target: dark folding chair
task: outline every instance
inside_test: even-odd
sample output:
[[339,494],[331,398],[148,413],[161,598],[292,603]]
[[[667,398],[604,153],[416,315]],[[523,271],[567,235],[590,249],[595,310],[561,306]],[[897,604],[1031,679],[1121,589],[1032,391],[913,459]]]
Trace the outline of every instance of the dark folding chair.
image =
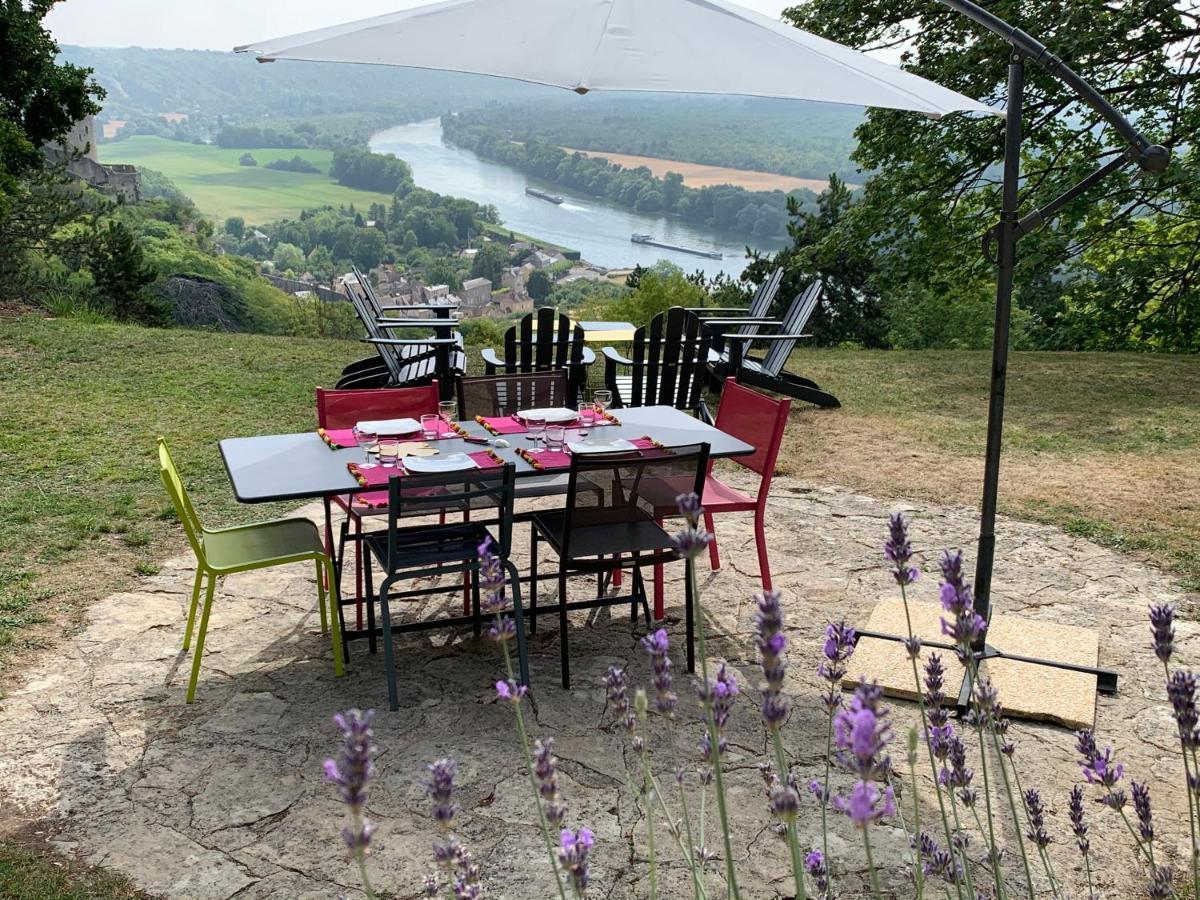
[[[784,370],[784,366],[798,341],[811,336],[802,331],[820,301],[824,287],[820,280],[816,280],[794,299],[776,333],[727,334],[728,349],[715,362],[710,361],[709,370],[711,379],[735,377],[740,384],[758,387],[828,408],[840,407],[840,403],[834,396],[822,390],[815,382]],[[769,347],[762,357],[749,355],[750,346],[757,342],[768,343]]]
[[[521,682],[528,685],[529,679],[519,575],[510,559],[515,465],[508,464],[500,468],[430,475],[410,474],[390,478],[387,531],[369,533],[364,539],[370,555],[382,568],[383,578],[377,596],[380,604],[390,709],[399,709],[393,634],[470,624],[477,638],[481,633],[483,620],[480,608],[478,547],[489,538],[508,576],[512,599]],[[393,591],[399,581],[427,578],[454,572],[469,573],[472,584],[472,613],[393,625],[391,601],[461,590],[459,584]],[[451,511],[485,510],[491,510],[492,518],[477,518],[459,523],[402,525],[401,521],[416,516],[436,516]]]
[[[537,630],[538,543],[548,543],[558,557],[558,600],[562,685],[570,688],[567,612],[573,610],[630,603],[631,621],[636,623],[638,607],[643,609],[648,627],[651,621],[642,569],[680,560],[669,535],[656,520],[655,501],[640,494],[640,484],[680,480],[699,495],[703,489],[709,454],[707,443],[670,449],[598,454],[574,454],[571,458],[566,509],[537,511],[532,516],[530,601],[529,612],[531,634]],[[567,602],[567,580],[574,575],[595,575],[601,588],[596,599]],[[603,596],[604,577],[617,569],[633,569],[629,596]],[[687,671],[694,671],[694,635],[693,584],[689,575],[686,581]],[[602,493],[576,489],[584,479],[606,488]]]
[[584,329],[565,315],[547,306],[525,316],[505,332],[502,360],[491,347],[481,351],[487,375],[524,373],[563,369],[567,370],[569,385],[577,397],[586,384],[588,367],[595,361],[595,353],[584,345]]
[[630,358],[622,357],[613,347],[605,347],[605,385],[613,394],[613,404],[616,408],[655,405],[667,405],[696,414],[703,421],[711,423],[712,419],[704,400],[703,391],[707,377],[706,363],[711,342],[711,332],[699,317],[680,307],[674,307],[654,317],[648,325],[638,328],[634,333]]

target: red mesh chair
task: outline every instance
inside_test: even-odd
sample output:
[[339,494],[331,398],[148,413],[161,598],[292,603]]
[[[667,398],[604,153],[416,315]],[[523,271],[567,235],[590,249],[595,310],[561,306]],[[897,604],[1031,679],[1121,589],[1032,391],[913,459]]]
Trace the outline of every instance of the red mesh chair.
[[[437,414],[440,397],[436,379],[431,384],[417,387],[331,390],[318,387],[316,393],[318,426],[324,428],[352,428],[358,421],[406,417],[418,419],[424,414]],[[332,501],[347,512],[347,517],[342,528],[342,539],[338,554],[338,572],[342,569],[344,543],[348,524],[354,525],[356,584],[356,620],[358,628],[362,628],[363,606],[362,545],[362,520],[364,516],[387,515],[388,490],[333,496]],[[332,529],[327,527],[326,548],[332,557],[334,551]]]
[[[720,513],[753,511],[756,545],[763,589],[771,590],[772,582],[764,529],[766,505],[778,455],[790,412],[791,399],[775,399],[747,388],[731,377],[726,379],[715,423],[716,428],[754,446],[755,452],[749,455],[732,457],[732,461],[758,474],[760,479],[756,494],[751,496],[722,482],[712,474],[711,464],[706,478],[702,501],[705,511],[705,528],[715,536],[709,548],[711,569],[720,570],[720,559],[713,516]],[[685,492],[686,485],[664,484],[660,485],[661,499],[656,499],[659,515],[665,518],[675,515],[675,496]],[[654,617],[661,618],[663,614],[662,568],[655,568]]]

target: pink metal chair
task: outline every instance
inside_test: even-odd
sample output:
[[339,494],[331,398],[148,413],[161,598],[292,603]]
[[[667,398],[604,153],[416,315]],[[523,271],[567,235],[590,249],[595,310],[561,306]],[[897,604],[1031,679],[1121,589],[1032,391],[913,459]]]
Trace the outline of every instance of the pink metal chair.
[[[440,397],[437,380],[428,385],[402,388],[350,389],[327,390],[318,386],[316,396],[318,426],[324,428],[351,428],[361,420],[409,417],[419,419],[422,414],[437,414]],[[384,490],[332,497],[333,502],[346,511],[348,520],[354,527],[356,586],[356,619],[358,628],[362,629],[363,611],[362,522],[364,516],[387,516],[388,490]],[[334,555],[334,538],[331,525],[327,520],[326,548],[330,556]]]
[[[754,454],[730,458],[734,462],[761,476],[757,492],[751,496],[724,483],[713,475],[711,462],[702,499],[705,512],[705,528],[715,536],[709,547],[710,563],[713,571],[719,570],[721,564],[713,517],[717,513],[753,511],[757,553],[763,590],[771,590],[772,582],[765,535],[765,519],[766,505],[778,455],[786,428],[791,405],[791,399],[775,399],[752,390],[738,383],[733,376],[725,380],[715,424],[716,428],[755,446]],[[663,584],[661,567],[656,567],[654,575],[654,611],[656,620],[663,617]],[[663,519],[675,515],[674,495],[664,499],[657,512]],[[673,487],[664,486],[669,494]]]

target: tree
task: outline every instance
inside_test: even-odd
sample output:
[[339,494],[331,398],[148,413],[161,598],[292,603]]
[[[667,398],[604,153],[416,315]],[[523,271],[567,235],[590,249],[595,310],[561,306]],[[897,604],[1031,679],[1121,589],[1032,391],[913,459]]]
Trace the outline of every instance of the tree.
[[[1031,338],[1043,346],[1130,346],[1193,351],[1200,348],[1200,252],[1196,252],[1200,220],[1200,7],[1192,0],[1101,3],[1091,0],[992,0],[987,9],[1044,42],[1086,80],[1099,87],[1147,135],[1177,152],[1166,175],[1144,181],[1134,169],[1121,172],[1062,210],[1049,227],[1024,238],[1020,246],[1016,276],[1017,302],[1032,313]],[[879,295],[899,295],[919,283],[935,294],[977,284],[986,302],[993,270],[979,252],[979,236],[996,221],[1004,123],[998,119],[951,115],[935,121],[899,111],[873,109],[856,133],[859,143],[853,159],[865,170],[874,171],[861,199],[820,241],[870,249],[876,269],[870,280]],[[808,0],[784,12],[794,25],[859,48],[903,47],[902,62],[909,70],[972,97],[999,105],[1006,95],[1007,44],[934,0]],[[1022,193],[1023,211],[1052,198],[1125,148],[1122,141],[1062,84],[1029,61],[1027,75]],[[1048,303],[1047,278],[1058,286]]]
[[95,231],[90,242],[90,268],[104,311],[118,320],[138,322],[149,325],[165,325],[170,319],[164,302],[150,295],[145,288],[156,279],[156,272],[146,264],[143,252],[132,231],[122,222],[114,219]]
[[224,232],[240,240],[245,235],[245,223],[243,217],[237,216],[226,218],[223,228]]
[[529,296],[536,302],[546,300],[550,294],[553,286],[547,275],[541,270],[536,270],[529,275],[526,286],[526,290]]
[[305,257],[301,248],[293,244],[285,242],[279,242],[275,247],[273,257],[274,266],[280,272],[291,271],[300,274],[304,269]]
[[471,275],[488,279],[495,286],[499,286],[502,273],[508,267],[509,257],[508,250],[497,242],[486,242],[478,250],[472,262]]
[[245,152],[238,158],[239,165],[249,167],[256,167],[258,164],[254,156],[250,152]]

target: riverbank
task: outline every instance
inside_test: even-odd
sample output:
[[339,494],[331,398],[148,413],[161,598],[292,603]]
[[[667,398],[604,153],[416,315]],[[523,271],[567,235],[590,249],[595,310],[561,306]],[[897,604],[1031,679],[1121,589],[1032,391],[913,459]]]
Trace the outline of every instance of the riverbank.
[[[682,175],[685,187],[700,188],[726,184],[752,191],[777,191],[809,190],[819,194],[829,186],[827,180],[791,176],[768,172],[733,168],[629,154],[568,147],[563,146],[562,150],[568,153],[580,153],[586,157],[604,159],[611,163],[627,168],[647,167],[656,178],[664,178],[670,171]],[[860,185],[848,185],[853,189]]]

